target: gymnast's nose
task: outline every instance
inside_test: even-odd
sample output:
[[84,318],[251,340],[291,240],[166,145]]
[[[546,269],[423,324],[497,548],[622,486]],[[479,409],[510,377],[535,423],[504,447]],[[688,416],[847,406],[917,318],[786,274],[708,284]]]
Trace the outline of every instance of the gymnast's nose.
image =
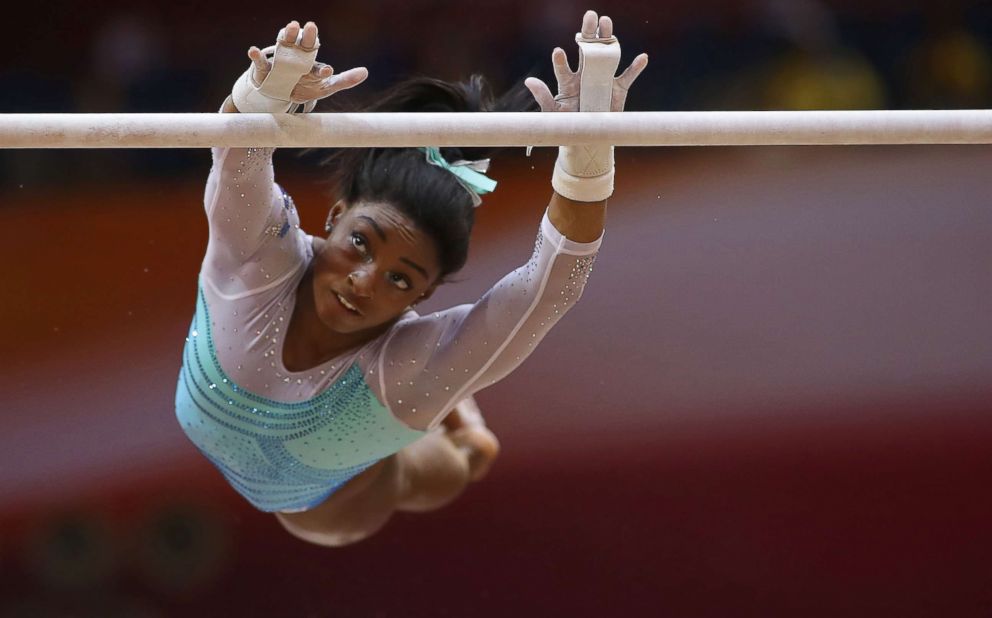
[[372,277],[362,269],[358,269],[347,276],[350,287],[356,297],[367,298],[372,298]]

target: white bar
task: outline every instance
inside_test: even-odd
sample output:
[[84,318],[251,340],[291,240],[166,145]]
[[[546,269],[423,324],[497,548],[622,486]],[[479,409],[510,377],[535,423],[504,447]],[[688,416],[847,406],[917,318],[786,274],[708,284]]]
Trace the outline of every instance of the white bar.
[[992,110],[935,110],[923,111],[710,112],[538,113],[347,113],[296,115],[195,113],[186,114],[0,114],[0,148],[204,148],[212,146],[305,147],[518,146],[550,146],[605,142],[619,146],[714,146],[904,144],[992,144]]

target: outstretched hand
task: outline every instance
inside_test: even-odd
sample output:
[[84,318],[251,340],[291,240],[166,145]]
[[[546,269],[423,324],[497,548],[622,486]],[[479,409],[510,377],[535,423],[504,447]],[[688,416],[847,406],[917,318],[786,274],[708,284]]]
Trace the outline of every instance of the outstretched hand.
[[[558,85],[558,96],[552,96],[550,89],[541,79],[531,77],[525,80],[525,85],[530,91],[544,112],[579,111],[580,80],[583,68],[583,60],[580,52],[578,67],[576,71],[571,71],[565,51],[558,46],[552,53],[552,61],[555,75]],[[629,88],[648,64],[648,55],[643,53],[636,57],[625,71],[619,76],[614,78],[611,102],[611,111],[618,112],[623,110]],[[613,37],[613,22],[608,16],[598,17],[596,12],[590,10],[584,14],[581,31],[583,37],[590,39]]]
[[[332,66],[319,62],[315,62],[309,73],[303,75],[292,91],[291,98],[294,103],[304,103],[325,98],[337,92],[357,86],[368,77],[368,71],[365,67],[354,68],[336,75]],[[282,45],[296,46],[299,38],[299,47],[306,51],[312,51],[318,43],[318,27],[312,22],[307,22],[302,28],[302,38],[300,24],[295,20],[287,24],[279,41]],[[259,48],[252,46],[248,51],[248,55],[253,65],[252,79],[256,85],[261,84],[271,69],[272,63]]]

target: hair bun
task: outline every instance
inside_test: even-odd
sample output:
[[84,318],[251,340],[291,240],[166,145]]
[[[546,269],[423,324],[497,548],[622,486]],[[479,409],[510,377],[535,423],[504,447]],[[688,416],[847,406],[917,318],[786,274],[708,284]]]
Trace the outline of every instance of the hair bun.
[[416,77],[403,81],[392,88],[381,98],[367,109],[372,112],[474,112],[497,111],[499,102],[494,100],[489,85],[483,76],[476,74],[464,82],[450,82],[428,77]]
[[[366,109],[371,112],[403,113],[408,112],[424,113],[441,112],[491,112],[536,111],[538,107],[528,90],[520,82],[501,97],[495,99],[487,81],[482,75],[474,74],[467,81],[453,82],[422,76],[406,80],[389,89],[385,95]],[[476,159],[489,157],[495,149],[489,148],[442,148],[445,159]]]

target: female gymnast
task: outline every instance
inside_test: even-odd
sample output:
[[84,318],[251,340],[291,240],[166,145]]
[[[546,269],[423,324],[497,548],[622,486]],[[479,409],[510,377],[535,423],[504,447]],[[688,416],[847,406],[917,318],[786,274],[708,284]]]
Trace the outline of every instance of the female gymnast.
[[[274,180],[272,149],[215,148],[205,194],[210,239],[199,276],[196,310],[185,348],[176,396],[177,418],[190,439],[252,505],[275,515],[289,532],[304,540],[331,547],[353,543],[378,531],[396,510],[417,512],[438,509],[487,472],[499,446],[470,397],[516,369],[580,295],[599,247],[614,176],[613,147],[561,147],[552,180],[553,192],[530,260],[497,283],[478,302],[419,317],[412,309],[465,263],[475,207],[495,185],[484,173],[488,160],[466,161],[468,148],[347,149],[333,156],[340,200],[329,209],[325,238],[304,234],[292,199]],[[281,31],[274,48],[248,50],[252,65],[236,83],[221,111],[282,113],[312,110],[315,101],[362,83],[369,73],[360,67],[335,75],[330,66],[314,61],[319,45],[317,26],[293,21]],[[377,111],[510,111],[522,108],[511,94],[494,103],[484,96],[481,78],[456,86],[427,78],[401,84],[372,107]],[[560,93],[555,97],[541,80],[530,78],[524,83],[543,112],[578,111],[582,80],[596,77],[569,68],[565,52],[557,47],[551,55]],[[611,111],[623,110],[627,90],[648,63],[643,53],[619,77],[599,75]],[[614,44],[612,20],[588,11],[577,39],[581,46]]]

